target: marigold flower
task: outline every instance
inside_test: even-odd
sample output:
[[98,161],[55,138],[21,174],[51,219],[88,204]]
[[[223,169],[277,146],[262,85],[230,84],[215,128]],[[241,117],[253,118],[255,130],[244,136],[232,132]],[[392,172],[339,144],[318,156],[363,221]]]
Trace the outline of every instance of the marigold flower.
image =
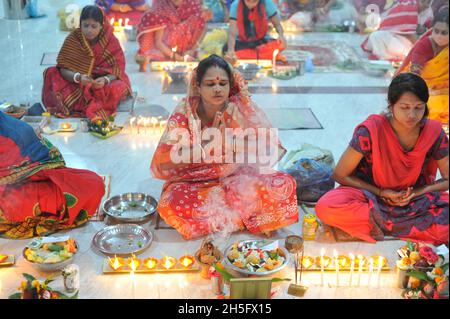
[[434,273],[439,276],[442,276],[443,274],[443,270],[441,269],[443,268],[437,267],[434,269]]

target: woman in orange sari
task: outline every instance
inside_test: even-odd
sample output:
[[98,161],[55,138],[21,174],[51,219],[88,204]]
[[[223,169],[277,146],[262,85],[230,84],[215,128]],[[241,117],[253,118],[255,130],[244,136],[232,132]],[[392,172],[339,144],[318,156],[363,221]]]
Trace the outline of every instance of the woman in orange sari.
[[434,18],[433,23],[433,28],[424,34],[416,43],[397,72],[397,73],[410,72],[420,75],[427,83],[430,93],[430,97],[428,104],[430,111],[430,118],[437,120],[444,124],[448,125],[449,121],[448,104],[449,106],[449,16],[448,7],[444,7]]
[[[385,235],[440,245],[449,241],[449,208],[448,155],[449,149],[448,138],[437,121],[427,119],[428,88],[424,80],[413,73],[403,73],[394,78],[389,88],[388,99],[390,105],[387,114],[371,116],[356,128],[350,144],[335,169],[334,177],[341,186],[325,194],[319,201],[316,207],[317,216],[325,223],[340,229],[354,237],[371,242],[383,239]],[[442,178],[435,181],[438,167]]]
[[31,126],[21,121],[0,112],[0,235],[10,238],[27,238],[35,236],[44,236],[59,230],[76,227],[85,223],[96,212],[104,192],[104,184],[100,176],[88,170],[67,168],[63,158],[58,150],[47,140],[37,135]]
[[[193,71],[188,95],[177,107],[169,119],[167,128],[160,141],[151,164],[151,170],[155,178],[166,180],[158,207],[158,211],[162,218],[186,239],[194,238],[218,231],[230,232],[246,228],[252,233],[267,233],[297,222],[298,216],[295,180],[289,175],[274,170],[270,167],[286,153],[277,138],[263,139],[264,135],[270,130],[270,124],[264,114],[250,99],[244,82],[239,73],[233,71],[228,63],[215,54],[200,62],[197,69]],[[213,149],[213,160],[207,159],[211,153],[211,145],[198,137],[217,132],[218,148]],[[270,148],[270,164],[263,160],[263,154],[260,149],[266,150]],[[243,139],[238,140],[237,135],[240,129],[247,130],[248,135]],[[258,152],[250,146],[252,138],[259,141]],[[181,161],[177,154],[184,150],[188,150],[187,156]],[[236,142],[230,142],[225,136],[231,137]],[[247,148],[240,143],[247,140]]]
[[57,60],[57,66],[48,68],[44,72],[44,83],[42,95],[43,102],[49,112],[59,117],[87,117],[92,120],[101,119],[107,119],[116,113],[119,102],[131,94],[130,82],[125,71],[125,58],[119,42],[115,36],[101,9],[95,6],[85,6],[82,11],[80,19],[80,27],[68,35],[60,51]]

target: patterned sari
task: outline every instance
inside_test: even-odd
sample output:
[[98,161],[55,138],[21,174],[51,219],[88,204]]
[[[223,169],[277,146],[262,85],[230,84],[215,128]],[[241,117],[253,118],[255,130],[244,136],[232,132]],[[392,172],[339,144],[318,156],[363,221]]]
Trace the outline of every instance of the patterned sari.
[[[95,45],[91,46],[79,28],[70,33],[66,39],[58,55],[56,67],[50,67],[44,71],[44,84],[42,94],[42,100],[48,111],[59,117],[87,117],[91,119],[105,118],[116,113],[119,102],[131,94],[130,82],[125,70],[125,58],[119,42],[115,36],[109,23],[104,18],[103,28]],[[83,86],[66,80],[60,75],[59,68],[64,68],[96,78],[110,74],[115,75],[117,79],[99,89],[95,89],[90,85]]]
[[427,83],[430,93],[430,97],[428,104],[430,111],[430,118],[437,120],[444,124],[449,124],[449,118],[448,108],[449,102],[449,48],[448,46],[440,52],[436,54],[433,49],[430,39],[432,30],[428,30],[416,43],[397,72],[399,73],[410,72],[412,64],[421,69],[420,75]]
[[[253,165],[217,162],[208,164],[204,162],[193,164],[174,164],[171,159],[171,151],[176,146],[170,132],[177,129],[186,129],[190,134],[190,144],[194,144],[193,132],[198,122],[197,108],[200,102],[200,97],[195,87],[196,79],[193,75],[188,96],[176,108],[169,119],[168,126],[159,143],[151,164],[151,170],[154,177],[166,180],[158,207],[158,211],[162,218],[186,239],[194,238],[218,231],[230,232],[246,228],[253,233],[266,233],[298,222],[298,212],[295,180],[289,175],[270,169],[263,174]],[[231,90],[229,101],[224,112],[224,117],[227,128],[270,128],[270,123],[262,112],[250,99],[244,82],[239,74],[235,73],[234,85]],[[272,145],[278,154],[278,161],[286,152],[277,139]]]
[[12,238],[27,238],[35,236],[43,236],[59,230],[75,227],[85,223],[96,211],[104,192],[103,180],[96,174],[86,170],[66,168],[64,160],[58,150],[47,140],[36,135],[32,127],[22,121],[15,119],[0,112],[0,235]]
[[163,53],[156,48],[154,39],[155,31],[164,29],[163,38],[164,44],[170,48],[177,48],[176,52],[182,55],[186,52],[194,48],[199,42],[205,30],[206,22],[202,15],[202,2],[199,0],[183,0],[179,7],[175,7],[173,3],[169,0],[154,0],[152,8],[144,14],[137,30],[137,40],[139,44],[138,56],[146,56],[153,60],[167,60]]
[[[380,198],[370,192],[352,187],[341,186],[323,195],[316,207],[316,211],[319,217],[324,223],[339,228],[354,237],[371,242],[382,239],[386,236],[391,236],[436,244],[448,243],[449,227],[449,197],[448,192],[429,192],[415,198],[406,206],[391,206],[387,204]],[[435,181],[437,169],[437,161],[448,157],[448,139],[441,127],[439,122],[432,120],[425,120],[422,124],[420,135],[413,150],[406,152],[401,145],[388,119],[382,115],[372,115],[356,128],[350,145],[353,149],[362,154],[363,158],[353,174],[366,182],[383,189],[403,190],[409,187],[419,188],[431,184]]]

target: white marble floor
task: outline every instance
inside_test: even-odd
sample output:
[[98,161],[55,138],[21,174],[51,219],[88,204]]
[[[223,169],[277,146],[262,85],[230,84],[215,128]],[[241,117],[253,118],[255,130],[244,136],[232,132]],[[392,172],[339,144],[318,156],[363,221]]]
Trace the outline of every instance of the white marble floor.
[[[0,67],[3,77],[0,86],[0,99],[15,103],[40,101],[42,82],[42,73],[45,67],[40,65],[43,52],[58,52],[67,33],[59,31],[56,12],[69,3],[88,4],[92,1],[42,0],[39,4],[48,17],[37,19],[16,21],[0,19]],[[111,195],[127,192],[145,192],[159,199],[162,183],[150,176],[149,166],[158,137],[133,136],[124,132],[107,140],[99,140],[88,133],[75,132],[47,136],[61,151],[69,167],[86,168],[101,174],[111,174]],[[289,150],[295,149],[302,143],[309,143],[331,150],[336,162],[348,143],[354,127],[372,113],[380,112],[386,105],[386,95],[377,93],[368,94],[256,94],[252,97],[263,108],[283,108],[310,107],[325,129],[318,130],[280,131],[281,142]],[[179,275],[136,275],[136,289],[132,290],[128,276],[102,275],[101,268],[104,257],[93,249],[91,243],[94,234],[106,225],[102,222],[91,222],[86,226],[68,232],[78,241],[81,248],[74,261],[81,266],[81,283],[80,298],[215,298],[208,281],[200,278],[199,274]],[[395,271],[382,273],[380,288],[367,287],[367,274],[362,279],[362,288],[320,286],[320,275],[316,273],[305,273],[302,278],[310,287],[304,298],[400,298],[401,290],[396,288]],[[127,42],[126,47],[127,71],[131,79],[133,88],[142,97],[135,107],[138,112],[148,111],[148,104],[161,105],[170,113],[182,95],[161,94],[161,73],[139,73],[133,57],[137,47],[136,42]],[[346,87],[386,87],[389,82],[389,78],[374,78],[361,73],[309,73],[286,82],[262,77],[252,85],[270,86],[274,84],[279,86]],[[22,250],[28,240],[13,240],[0,239],[0,253],[15,254],[17,261],[14,267],[0,269],[0,298],[5,298],[17,289],[23,272],[27,272],[43,278],[47,275],[34,269],[22,258]],[[318,255],[322,246],[330,253],[336,248],[339,252],[369,255],[380,253],[388,257],[390,266],[394,266],[396,249],[402,245],[402,241],[390,241],[373,244],[359,242],[343,243],[311,241],[305,244],[306,254]],[[141,255],[160,257],[164,254],[194,253],[202,240],[186,241],[174,230],[156,230],[153,244]],[[295,42],[304,39],[320,39],[334,41],[344,41],[357,49],[362,37],[356,34],[318,33],[292,36],[289,41]],[[255,237],[243,232],[234,234],[227,238],[216,237],[220,249],[235,241]],[[273,237],[282,243],[288,234],[301,234],[300,223],[274,233]],[[289,283],[274,284],[275,298],[294,298],[286,293]],[[279,276],[293,278],[293,270],[290,264]],[[129,114],[120,112],[117,119],[118,124],[127,122]],[[326,281],[332,286],[335,279],[334,274],[327,274]],[[341,286],[347,286],[348,275],[341,275]],[[143,225],[153,230],[155,224],[154,219]],[[61,288],[62,283],[59,278],[54,284],[55,288]]]

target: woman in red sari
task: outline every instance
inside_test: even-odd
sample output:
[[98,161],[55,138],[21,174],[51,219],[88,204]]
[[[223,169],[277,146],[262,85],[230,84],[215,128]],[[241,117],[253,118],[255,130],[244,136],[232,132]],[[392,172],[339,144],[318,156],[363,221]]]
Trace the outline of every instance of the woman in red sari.
[[[235,0],[230,7],[230,14],[228,43],[224,47],[225,56],[229,62],[233,62],[237,59],[267,59],[272,60],[273,52],[276,50],[283,51],[287,45],[277,8],[272,0]],[[268,36],[269,26],[269,21],[273,24],[279,36],[279,39],[272,39]],[[282,59],[281,55],[277,58]]]
[[95,6],[85,6],[82,11],[80,19],[80,27],[68,35],[60,51],[57,60],[57,66],[46,69],[44,73],[44,83],[42,95],[43,102],[49,112],[59,117],[87,117],[93,120],[100,119],[106,119],[116,113],[119,102],[131,94],[130,82],[125,70],[125,58],[119,42],[113,34],[113,30],[106,20],[101,9]]
[[104,192],[104,184],[101,177],[91,171],[80,169],[66,168],[64,160],[58,150],[47,140],[37,135],[31,126],[21,121],[0,112],[0,235],[10,238],[27,238],[35,236],[44,236],[59,230],[75,227],[85,223],[96,212]]
[[[258,129],[270,129],[270,124],[264,114],[249,98],[246,86],[239,73],[234,73],[228,63],[215,54],[200,62],[193,74],[188,95],[177,107],[169,119],[167,128],[160,141],[151,164],[151,170],[155,178],[166,180],[158,207],[158,211],[162,218],[186,239],[194,238],[218,231],[230,232],[246,228],[252,233],[267,233],[289,225],[298,222],[298,211],[295,180],[289,175],[273,170],[270,165],[277,162],[286,152],[276,137],[271,139],[263,139],[264,133]],[[236,139],[236,143],[222,142],[223,136],[237,134],[240,129],[256,132],[254,138],[271,149],[270,156],[274,161],[264,163],[259,148],[257,154],[250,146],[246,148]],[[197,137],[208,132],[218,132],[219,149],[214,149],[214,160],[208,160],[206,154],[211,154],[210,145]],[[187,157],[182,161],[177,157],[180,150],[189,150]],[[250,161],[251,154],[255,154],[255,161]],[[250,134],[243,140],[250,141]],[[241,154],[246,160],[241,161]]]
[[137,31],[137,40],[139,43],[139,50],[136,56],[136,60],[140,67],[140,72],[146,72],[146,67],[150,60],[170,60],[183,61],[185,55],[192,57],[195,55],[193,51],[198,44],[205,31],[207,21],[212,18],[212,13],[207,10],[202,10],[202,0],[154,0],[152,7],[142,18]]
[[[316,207],[317,215],[324,223],[338,228],[354,237],[371,242],[382,240],[384,235],[436,244],[448,243],[449,230],[448,159],[448,138],[437,121],[427,119],[428,110],[427,103],[429,97],[427,85],[423,79],[413,73],[403,73],[394,78],[389,88],[388,98],[390,106],[386,115],[372,115],[355,129],[352,141],[337,165],[334,174],[336,180],[341,186],[325,194],[319,201]],[[438,167],[442,178],[435,181]]]

